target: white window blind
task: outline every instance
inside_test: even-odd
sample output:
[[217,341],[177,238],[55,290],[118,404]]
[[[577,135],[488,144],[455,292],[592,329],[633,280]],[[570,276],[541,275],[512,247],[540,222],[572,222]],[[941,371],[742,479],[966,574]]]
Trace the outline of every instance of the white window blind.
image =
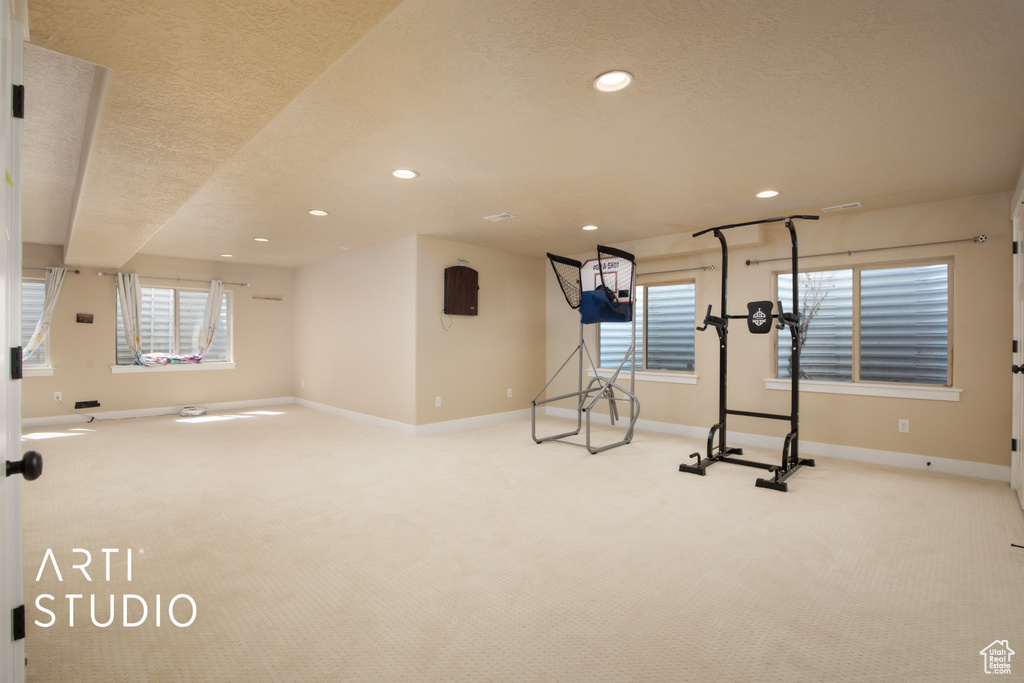
[[[197,291],[179,290],[179,328],[181,336],[180,353],[185,354],[195,354],[199,353],[198,335],[205,309],[208,296],[206,292]],[[228,351],[227,319],[228,313],[227,294],[222,295],[220,319],[213,343],[204,358],[206,362],[229,360]]]
[[[634,311],[637,327],[637,368],[643,370],[678,371],[690,372],[694,371],[695,286],[692,282],[684,284],[637,286]],[[631,323],[601,323],[599,334],[599,366],[607,368],[617,368],[628,350],[631,338]]]
[[[45,303],[45,282],[36,280],[22,280],[21,343],[22,347],[26,346],[34,334],[36,325],[42,317]],[[30,356],[23,361],[23,367],[49,367],[49,341],[47,337]]]
[[860,377],[862,381],[918,383],[948,385],[949,280],[947,264],[863,270],[860,279]]
[[[810,318],[805,342],[800,354],[801,379],[836,381],[853,381],[853,269],[799,273],[799,300],[802,319]],[[790,360],[792,347],[791,332],[787,328],[778,332],[778,378],[791,378]],[[781,300],[784,312],[792,312],[792,273],[783,273],[778,275],[778,293],[777,300]]]
[[[801,315],[810,319],[800,359],[801,378],[832,381],[854,381],[856,366],[857,381],[949,385],[949,264],[941,263],[890,268],[859,268],[798,274]],[[778,378],[790,378],[791,337],[787,329],[778,336]],[[778,274],[778,296],[788,311],[792,300],[792,274]],[[859,323],[859,333],[853,333]]]

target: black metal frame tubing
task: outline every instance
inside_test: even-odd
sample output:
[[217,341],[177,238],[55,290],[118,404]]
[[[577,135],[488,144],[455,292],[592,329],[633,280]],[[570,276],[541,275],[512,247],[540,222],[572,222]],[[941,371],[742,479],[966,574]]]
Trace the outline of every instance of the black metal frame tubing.
[[[693,238],[711,232],[720,241],[722,252],[720,316],[713,316],[710,304],[702,325],[695,329],[702,331],[713,326],[719,338],[719,418],[709,431],[706,456],[702,460],[700,452],[690,454],[697,459],[696,465],[680,464],[679,471],[705,476],[708,467],[715,462],[725,462],[768,470],[772,474],[771,478],[758,478],[755,486],[786,492],[788,488],[787,479],[802,466],[814,466],[814,460],[799,458],[799,381],[800,375],[798,267],[798,241],[793,219],[818,220],[818,216],[793,215],[711,228],[694,233]],[[728,246],[723,231],[732,228],[783,221],[790,234],[792,248],[791,259],[793,280],[791,313],[785,313],[780,299],[778,313],[772,316],[777,322],[777,329],[790,328],[792,346],[791,409],[788,415],[729,409],[727,403],[728,319],[746,319],[748,315],[728,315],[727,310]],[[788,421],[790,426],[782,451],[781,464],[777,465],[733,457],[743,453],[742,449],[727,446],[727,415]],[[715,443],[716,434],[718,443],[716,448]]]

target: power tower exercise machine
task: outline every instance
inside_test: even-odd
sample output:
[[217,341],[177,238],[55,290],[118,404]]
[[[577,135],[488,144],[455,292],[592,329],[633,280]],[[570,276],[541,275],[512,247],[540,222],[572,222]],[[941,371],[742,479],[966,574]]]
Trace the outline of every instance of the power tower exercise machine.
[[[636,321],[634,315],[636,268],[634,255],[611,247],[597,246],[598,258],[589,260],[584,263],[570,258],[547,254],[569,307],[580,310],[579,344],[533,400],[531,409],[532,435],[535,442],[556,441],[577,435],[583,429],[584,415],[586,424],[585,443],[565,442],[586,447],[591,455],[630,442],[639,413],[639,403],[635,394],[636,350]],[[584,325],[602,322],[632,323],[631,343],[617,369],[608,377],[600,376],[584,340]],[[623,439],[601,446],[593,446],[591,435],[591,411],[601,399],[607,399],[611,425],[618,419],[618,403],[625,402],[629,407],[629,421]],[[573,431],[542,437],[537,436],[536,412],[538,406],[572,398],[576,399],[576,426]],[[576,392],[540,399],[547,389],[574,357],[578,355]],[[588,360],[594,377],[583,387],[584,355]],[[629,362],[629,390],[618,383],[618,377]]]
[[[801,320],[798,289],[798,241],[793,219],[818,220],[818,216],[794,215],[711,228],[694,233],[693,238],[711,232],[720,241],[722,252],[722,270],[720,316],[713,316],[710,304],[699,332],[713,326],[719,338],[719,421],[712,426],[708,435],[706,456],[702,459],[699,451],[689,455],[697,460],[696,465],[680,464],[679,471],[706,476],[707,467],[717,462],[725,462],[768,470],[773,477],[757,479],[756,486],[785,492],[789,489],[786,480],[802,466],[814,466],[814,460],[799,458],[799,399],[800,359],[799,327]],[[777,320],[775,327],[780,330],[788,328],[791,336],[791,409],[789,414],[779,414],[730,409],[727,405],[727,358],[728,324],[730,319],[746,319],[750,333],[767,334],[772,330],[771,320]],[[770,300],[749,302],[746,315],[729,315],[727,309],[728,249],[724,231],[732,228],[783,222],[789,232],[792,248],[791,262],[793,279],[791,312],[784,312],[782,300],[778,300],[778,313],[772,313],[773,304]],[[780,465],[771,464],[734,457],[743,453],[742,449],[727,446],[727,419],[729,415],[786,421],[790,423],[789,432],[785,438]],[[716,433],[719,441],[715,446]]]

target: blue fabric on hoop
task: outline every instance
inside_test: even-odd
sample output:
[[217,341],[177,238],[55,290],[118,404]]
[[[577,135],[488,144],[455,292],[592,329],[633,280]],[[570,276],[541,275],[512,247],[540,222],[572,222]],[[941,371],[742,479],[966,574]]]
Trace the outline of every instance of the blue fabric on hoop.
[[611,291],[603,287],[599,287],[595,290],[582,292],[580,310],[582,324],[588,324],[606,322],[631,322],[633,315],[633,303],[615,303],[615,298]]

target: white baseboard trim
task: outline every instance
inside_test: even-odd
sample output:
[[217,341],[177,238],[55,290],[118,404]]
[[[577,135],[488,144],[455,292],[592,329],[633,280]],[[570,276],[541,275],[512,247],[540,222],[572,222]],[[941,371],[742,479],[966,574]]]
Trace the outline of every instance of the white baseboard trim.
[[300,398],[293,398],[294,404],[323,413],[340,417],[365,424],[379,427],[407,435],[415,435],[415,426],[400,422],[366,414]]
[[[290,404],[299,405],[310,409],[412,436],[430,435],[452,432],[529,417],[529,409],[473,417],[422,425],[413,425],[290,396],[274,398],[202,404],[209,412]],[[110,419],[125,419],[178,414],[183,406],[167,406],[132,410],[84,413],[22,419],[22,429],[69,424],[88,423],[93,416],[96,420]]]
[[[636,425],[636,429],[701,439],[706,439],[708,432],[707,428],[694,427],[685,425],[638,419]],[[576,411],[572,409],[553,407],[547,407],[544,414],[551,416],[575,420],[577,415]],[[607,414],[599,413],[593,413],[592,424],[608,424]],[[628,425],[628,413],[625,418],[620,415],[617,425]]]
[[299,398],[293,398],[294,404],[361,423],[380,427],[411,436],[421,436],[452,432],[509,421],[529,416],[529,409],[473,417],[420,425],[413,425],[357,412]]
[[[815,442],[800,441],[802,455],[812,455],[987,479],[1010,482],[1010,467],[937,457]],[[412,425],[294,397],[272,398],[205,404],[209,411],[237,410],[278,405],[292,404],[412,436],[420,436],[447,433],[529,417],[531,409],[526,409],[420,425]],[[98,419],[124,419],[178,414],[182,406],[170,406],[133,410],[113,411],[22,419],[22,429],[89,422],[89,415]],[[708,428],[640,419],[636,424],[637,429],[707,440]],[[782,450],[784,438],[729,431],[730,441],[737,444]],[[563,408],[549,407],[544,410],[545,415],[575,419],[576,411]]]
[[[913,469],[934,471],[943,473],[1009,482],[1011,467],[914,454],[806,441],[800,440],[800,453],[804,456],[819,456]],[[636,429],[696,438],[706,442],[709,428],[696,427],[641,419],[636,424]],[[743,445],[775,449],[781,451],[784,444],[784,438],[737,432],[730,430],[728,434],[730,442]],[[550,407],[546,409],[546,415],[576,419],[576,410]]]
[[446,433],[495,424],[530,417],[530,408],[514,411],[478,416],[442,422],[415,426],[415,434],[419,436]]
[[[183,406],[167,406],[132,410],[95,412],[85,414],[73,414],[33,418],[23,418],[22,423],[22,429],[69,424],[88,423],[92,417],[97,420],[112,419],[125,419],[178,414]],[[201,404],[209,411],[238,410],[249,408],[254,408],[293,403],[293,397],[279,397],[275,398],[257,399],[230,402]]]

